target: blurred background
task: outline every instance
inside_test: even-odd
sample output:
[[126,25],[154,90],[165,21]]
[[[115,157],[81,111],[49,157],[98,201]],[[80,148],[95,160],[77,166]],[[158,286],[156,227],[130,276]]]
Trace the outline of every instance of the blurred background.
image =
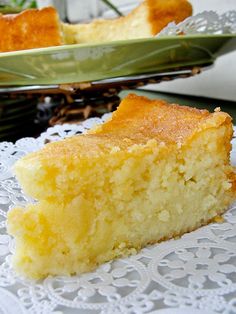
[[[171,92],[189,95],[193,95],[217,98],[220,99],[236,101],[236,51],[234,51],[225,56],[220,57],[215,63],[213,68],[209,71],[207,71],[198,76],[193,77],[186,80],[181,79],[170,82],[164,82],[155,86],[150,86],[147,88],[162,91]],[[236,10],[236,0],[190,0],[194,9],[194,15],[205,10],[214,10],[220,14],[230,10]]]
[[[145,86],[145,89],[181,94],[202,96],[235,101],[236,99],[236,52],[233,52],[218,59],[211,71],[207,71],[199,76],[197,76],[187,79],[181,79],[170,82],[163,82],[159,84]],[[66,10],[69,21],[74,22],[78,20],[88,19],[97,15],[99,15],[107,18],[115,16],[114,12],[107,7],[102,1],[92,0],[64,0],[59,9],[63,12],[63,6],[67,8]],[[212,10],[217,12],[220,14],[230,10],[236,10],[236,0],[188,0],[193,4],[194,14],[196,14],[205,10]],[[121,12],[125,15],[142,1],[122,0],[112,0],[113,4],[118,7]],[[38,4],[42,6],[51,3],[59,7],[60,5],[58,0],[37,0]],[[92,13],[89,11],[89,7],[93,8]],[[80,11],[80,16],[78,15]]]
[[[170,82],[163,82],[159,84],[145,86],[146,89],[181,94],[202,96],[234,101],[236,100],[236,52],[232,52],[218,59],[214,66],[211,70],[194,77],[187,79],[181,79]],[[97,17],[103,17],[108,18],[116,16],[115,12],[109,8],[105,1],[99,0],[27,0],[0,0],[0,4],[11,3],[25,7],[30,6],[28,5],[41,7],[51,5],[55,6],[58,10],[62,20],[66,20],[72,23],[80,21],[87,21]],[[194,10],[194,15],[205,10],[214,10],[220,14],[230,10],[236,10],[236,0],[188,0],[192,3]],[[125,15],[141,2],[141,0],[111,0],[112,3]]]

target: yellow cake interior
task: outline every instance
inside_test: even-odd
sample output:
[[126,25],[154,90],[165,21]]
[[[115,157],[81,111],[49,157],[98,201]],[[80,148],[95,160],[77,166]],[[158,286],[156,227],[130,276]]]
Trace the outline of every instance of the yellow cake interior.
[[25,192],[37,200],[36,204],[28,204],[25,208],[17,207],[9,211],[7,223],[9,233],[16,238],[16,250],[13,261],[17,272],[31,278],[41,278],[50,275],[68,275],[90,271],[100,264],[114,258],[134,253],[145,245],[174,237],[195,229],[207,223],[217,215],[222,214],[235,198],[235,176],[233,168],[229,165],[230,142],[232,135],[232,125],[230,116],[222,112],[211,112],[170,104],[160,100],[151,100],[130,94],[120,105],[117,111],[113,113],[112,119],[87,134],[73,137],[54,143],[50,143],[37,152],[29,154],[18,161],[15,166],[15,173]]

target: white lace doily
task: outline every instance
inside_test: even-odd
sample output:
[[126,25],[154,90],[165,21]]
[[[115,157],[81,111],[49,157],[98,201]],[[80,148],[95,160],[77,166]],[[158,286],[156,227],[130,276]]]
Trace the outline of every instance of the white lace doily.
[[220,15],[213,11],[205,11],[194,16],[191,16],[178,24],[177,25],[173,22],[169,23],[157,36],[178,35],[183,34],[187,35],[198,34],[236,34],[236,10],[234,11],[229,11],[221,15]]
[[[29,152],[36,150],[45,143],[83,132],[95,123],[101,123],[102,119],[93,118],[84,122],[82,126],[74,125],[67,125],[51,127],[37,139],[29,138],[21,139],[14,144],[7,142],[0,143],[0,314],[20,314],[24,313],[39,314],[57,313],[106,314],[140,314],[144,313],[161,314],[210,314],[214,313],[231,314],[236,313],[236,208],[232,207],[224,216],[226,221],[221,224],[212,224],[185,235],[181,239],[168,241],[144,249],[137,255],[127,258],[120,259],[103,265],[94,272],[72,277],[49,277],[43,281],[35,283],[17,276],[11,267],[11,258],[14,247],[11,237],[7,234],[5,229],[6,211],[17,203],[25,204],[27,198],[21,191],[16,181],[12,176],[11,167],[18,158]],[[236,144],[232,156],[236,156]]]

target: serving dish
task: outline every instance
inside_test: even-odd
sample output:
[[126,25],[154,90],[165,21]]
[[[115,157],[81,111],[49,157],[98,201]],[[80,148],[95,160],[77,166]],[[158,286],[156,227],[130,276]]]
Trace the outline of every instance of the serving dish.
[[12,52],[0,53],[0,86],[10,86],[35,85],[39,84],[43,85],[98,81],[104,79],[134,75],[156,73],[175,70],[185,68],[192,68],[195,66],[203,66],[211,64],[220,56],[236,48],[236,34],[223,34],[219,35],[213,34],[198,34],[196,35],[172,36],[165,36],[142,39],[128,40],[98,44],[80,44],[36,49]]

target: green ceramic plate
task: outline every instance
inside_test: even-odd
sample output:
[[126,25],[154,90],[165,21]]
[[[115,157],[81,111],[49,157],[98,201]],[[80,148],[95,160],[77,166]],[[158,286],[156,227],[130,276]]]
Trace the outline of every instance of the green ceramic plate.
[[212,64],[218,56],[232,50],[236,49],[236,35],[193,35],[187,36],[153,38],[113,42],[101,44],[82,44],[36,49],[6,53],[0,53],[0,85],[22,85],[53,84],[92,81],[114,77],[148,73],[156,73],[178,68],[200,65]]
[[19,7],[14,7],[5,5],[1,5],[1,2],[0,5],[0,13],[3,14],[9,14],[20,13],[22,9]]

